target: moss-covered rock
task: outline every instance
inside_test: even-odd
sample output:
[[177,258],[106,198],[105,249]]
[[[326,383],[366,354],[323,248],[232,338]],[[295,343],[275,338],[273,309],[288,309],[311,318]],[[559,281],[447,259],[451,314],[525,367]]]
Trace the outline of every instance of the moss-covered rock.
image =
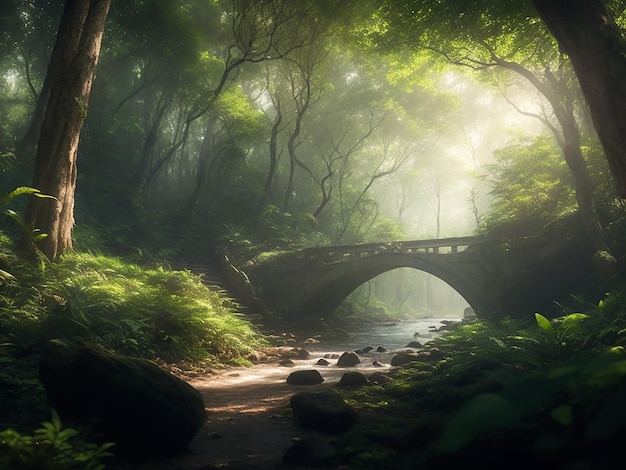
[[203,401],[198,391],[186,383],[149,361],[121,355],[97,346],[85,343],[78,345],[56,340],[48,342],[41,356],[39,371],[40,379],[46,390],[49,403],[58,413],[64,422],[89,426],[101,434],[105,440],[115,442],[117,451],[137,455],[168,455],[184,449],[207,418]]

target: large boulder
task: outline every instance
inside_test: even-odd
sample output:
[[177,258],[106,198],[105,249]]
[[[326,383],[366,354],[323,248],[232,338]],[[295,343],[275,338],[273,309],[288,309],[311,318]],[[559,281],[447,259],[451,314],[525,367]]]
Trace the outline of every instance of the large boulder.
[[188,384],[149,361],[121,355],[97,346],[84,343],[79,345],[52,339],[46,346],[42,354],[39,367],[39,377],[46,390],[49,403],[58,413],[62,420],[73,424],[89,426],[101,435],[104,440],[116,443],[116,451],[126,454],[139,455],[170,455],[185,448],[208,417],[200,393]]
[[356,420],[356,413],[337,393],[330,391],[325,391],[321,392],[299,392],[292,396],[290,400],[290,404],[294,418],[297,424],[303,427],[330,434],[338,434],[347,431],[353,425]]
[[355,352],[351,351],[347,351],[340,356],[338,360],[337,365],[341,367],[351,367],[355,366],[361,362],[359,356]]
[[365,375],[360,372],[355,371],[351,371],[343,374],[338,384],[339,387],[344,387],[348,388],[353,387],[359,387],[369,384],[369,379]]
[[391,366],[401,366],[420,359],[420,357],[417,353],[413,352],[402,351],[394,355],[391,360]]
[[393,379],[389,376],[383,373],[379,372],[373,372],[368,378],[369,382],[373,384],[382,385],[384,385],[391,382]]
[[321,384],[324,380],[320,373],[316,370],[299,370],[289,374],[287,379],[287,383],[293,385],[314,385]]

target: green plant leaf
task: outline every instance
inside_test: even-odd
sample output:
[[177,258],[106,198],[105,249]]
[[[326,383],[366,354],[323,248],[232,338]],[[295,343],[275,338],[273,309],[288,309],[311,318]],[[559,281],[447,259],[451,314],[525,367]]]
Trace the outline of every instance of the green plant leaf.
[[558,407],[551,411],[551,415],[554,420],[561,424],[565,426],[571,425],[573,422],[573,412],[571,406],[563,405]]
[[22,217],[13,210],[8,208],[5,212],[8,216],[18,223],[25,231],[30,232],[30,229]]
[[563,326],[570,327],[572,323],[578,323],[590,317],[586,314],[582,313],[572,313],[562,318],[562,322],[561,322]]
[[549,319],[548,319],[544,316],[538,313],[535,313],[535,318],[538,326],[544,331],[548,334],[552,336],[555,334],[554,328],[552,324]]
[[33,241],[37,242],[42,240],[46,238],[49,235],[46,233],[40,233],[36,235],[33,234],[32,239]]
[[13,275],[8,272],[1,269],[0,270],[0,278],[4,279],[5,280],[14,280],[15,278]]
[[26,194],[36,194],[41,192],[37,189],[30,187],[20,186],[22,187],[18,187],[9,193],[4,196],[0,201],[0,205],[5,205],[9,204],[12,200],[21,195]]
[[33,193],[34,196],[39,198],[48,199],[59,200],[54,196],[50,195],[41,193],[42,192],[37,192]]

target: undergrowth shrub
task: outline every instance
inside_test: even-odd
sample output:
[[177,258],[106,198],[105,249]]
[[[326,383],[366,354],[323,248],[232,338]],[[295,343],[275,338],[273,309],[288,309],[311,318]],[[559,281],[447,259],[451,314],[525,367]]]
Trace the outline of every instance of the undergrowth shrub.
[[31,434],[23,434],[11,428],[0,431],[0,468],[16,470],[29,470],[33,469],[42,470],[100,470],[105,468],[103,461],[114,455],[109,451],[115,443],[96,444],[87,442],[80,438],[78,430],[63,426],[57,413],[53,410],[51,421],[45,422]]
[[51,338],[93,342],[126,354],[169,361],[227,361],[246,355],[255,347],[263,343],[263,338],[250,322],[234,314],[233,308],[234,302],[224,292],[211,290],[203,284],[200,276],[187,271],[175,271],[163,266],[149,268],[126,262],[119,258],[83,253],[77,253],[64,256],[60,263],[51,264],[36,260],[25,260],[15,256],[7,240],[0,240],[2,266],[4,274],[0,286],[0,340],[24,349],[34,348]]
[[[365,388],[356,391],[342,390],[344,397],[356,407],[390,416],[401,416],[415,440],[424,439],[406,458],[402,465],[392,459],[379,457],[371,468],[439,468],[478,463],[494,466],[513,451],[519,468],[527,468],[540,462],[564,464],[558,468],[612,468],[608,463],[622,460],[619,446],[626,435],[626,413],[622,399],[626,391],[626,304],[623,293],[612,292],[596,305],[549,319],[538,313],[523,319],[506,318],[498,322],[480,320],[455,327],[429,342],[429,348],[440,350],[442,358],[434,361],[409,363],[393,373],[394,380],[381,388]],[[367,452],[376,441],[365,439],[359,448],[350,448],[351,453]],[[356,431],[356,439],[372,431]],[[387,436],[394,428],[388,426],[385,430]]]
[[51,266],[46,281],[47,316],[44,321],[48,334],[92,341],[128,354],[162,358],[169,361],[207,359],[212,357],[225,360],[247,354],[260,343],[260,335],[249,322],[233,315],[232,300],[220,292],[214,292],[203,284],[200,277],[188,271],[173,271],[163,267],[145,268],[114,258],[84,254],[74,254],[65,257],[60,264]]

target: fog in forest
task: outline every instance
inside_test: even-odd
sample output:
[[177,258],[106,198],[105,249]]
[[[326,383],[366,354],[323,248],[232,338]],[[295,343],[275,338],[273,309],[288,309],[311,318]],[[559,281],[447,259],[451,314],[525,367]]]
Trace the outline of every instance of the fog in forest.
[[[447,131],[437,136],[432,144],[419,150],[419,158],[412,159],[397,174],[385,181],[379,182],[373,189],[383,210],[391,217],[396,217],[404,227],[407,238],[413,240],[474,235],[480,227],[484,215],[488,213],[493,199],[486,166],[493,163],[493,151],[522,136],[530,136],[545,133],[546,129],[537,119],[523,115],[518,111],[537,112],[541,107],[541,99],[525,84],[519,83],[504,92],[490,89],[450,71],[440,79],[440,86],[447,92],[453,93],[458,101],[458,109]],[[409,318],[431,316],[459,318],[469,305],[453,288],[433,275],[410,268],[401,268],[376,277],[357,292],[362,295],[374,292],[391,310]]]

